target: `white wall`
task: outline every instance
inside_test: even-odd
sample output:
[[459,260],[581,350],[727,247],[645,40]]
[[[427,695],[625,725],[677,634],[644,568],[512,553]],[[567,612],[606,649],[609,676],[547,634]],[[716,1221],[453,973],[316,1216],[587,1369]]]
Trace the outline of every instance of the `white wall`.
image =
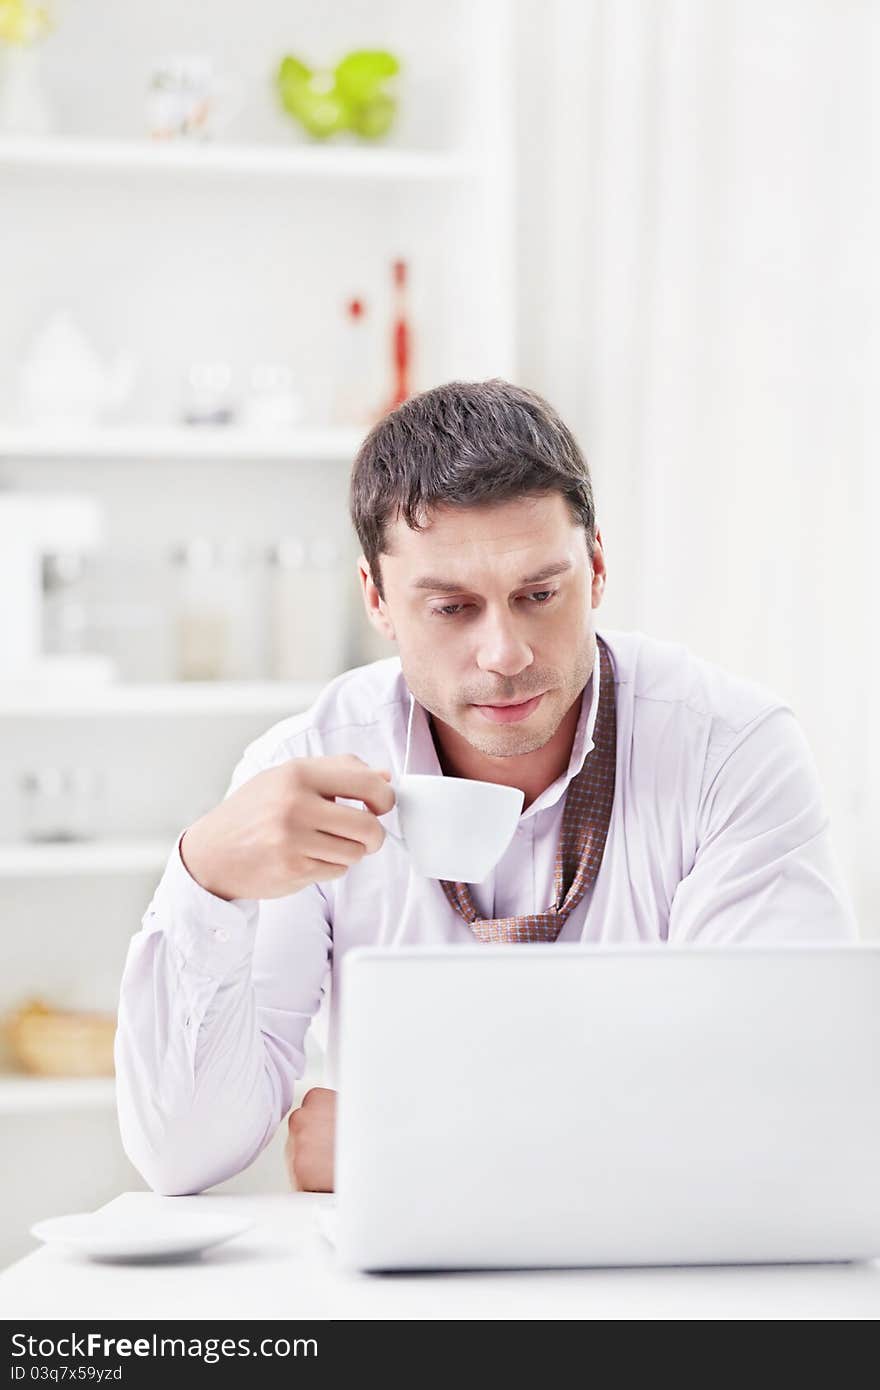
[[876,95],[880,73],[880,9],[868,2],[835,7],[820,0],[658,0],[650,5],[634,0],[519,0],[520,377],[548,396],[570,421],[592,464],[609,575],[602,615],[609,626],[638,627],[770,686],[792,704],[811,741],[827,795],[834,834],[865,935],[880,932],[880,889],[874,845],[880,826],[880,746],[873,719],[880,584],[874,559],[878,434],[873,398],[880,370],[880,275]]

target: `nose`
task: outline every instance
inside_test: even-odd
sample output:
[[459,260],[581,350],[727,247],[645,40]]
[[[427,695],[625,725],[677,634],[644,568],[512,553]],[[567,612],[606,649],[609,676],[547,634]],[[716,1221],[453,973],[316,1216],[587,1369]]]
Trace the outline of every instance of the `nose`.
[[531,648],[518,632],[515,616],[507,612],[494,614],[487,610],[481,621],[476,657],[476,663],[481,670],[511,677],[515,676],[532,664],[534,658]]

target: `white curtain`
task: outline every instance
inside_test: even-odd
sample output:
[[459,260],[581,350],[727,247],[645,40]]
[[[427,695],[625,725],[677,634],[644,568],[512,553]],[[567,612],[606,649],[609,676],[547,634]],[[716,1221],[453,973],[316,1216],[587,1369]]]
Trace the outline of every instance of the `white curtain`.
[[683,642],[709,659],[769,685],[792,703],[811,742],[828,797],[836,842],[866,935],[880,934],[880,743],[874,711],[880,637],[880,589],[874,523],[880,501],[877,395],[880,384],[880,140],[880,4],[864,0],[519,0],[519,380],[545,393],[574,428],[592,465],[610,575],[603,621]]

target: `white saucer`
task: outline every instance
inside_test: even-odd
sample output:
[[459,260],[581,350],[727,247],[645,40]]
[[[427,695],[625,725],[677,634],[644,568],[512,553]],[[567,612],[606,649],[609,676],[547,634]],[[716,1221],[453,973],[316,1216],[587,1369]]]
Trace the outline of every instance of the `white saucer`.
[[116,1215],[104,1212],[83,1212],[45,1220],[31,1226],[31,1234],[44,1243],[66,1248],[96,1259],[115,1260],[142,1260],[180,1257],[194,1254],[237,1236],[253,1226],[254,1221],[215,1214],[188,1212],[157,1212],[154,1208],[139,1214],[133,1212]]

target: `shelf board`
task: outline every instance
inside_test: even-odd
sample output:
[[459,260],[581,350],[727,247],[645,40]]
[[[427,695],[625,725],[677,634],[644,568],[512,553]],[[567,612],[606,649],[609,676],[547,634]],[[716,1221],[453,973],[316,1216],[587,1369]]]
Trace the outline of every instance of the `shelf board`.
[[80,429],[0,426],[0,457],[31,458],[182,460],[272,460],[296,462],[351,461],[367,431],[354,428],[315,428],[277,432],[203,426],[179,427],[113,426]]
[[101,1109],[112,1108],[115,1104],[115,1081],[114,1077],[78,1078],[50,1078],[18,1074],[0,1073],[0,1115],[27,1114],[44,1111]]
[[139,840],[125,841],[101,840],[73,843],[0,843],[0,879],[19,878],[49,878],[77,876],[160,874],[166,863],[175,839],[172,832],[166,841]]
[[0,138],[0,168],[13,169],[84,170],[141,173],[193,173],[294,178],[443,181],[471,176],[477,172],[475,160],[456,152],[404,149],[387,146],[202,143],[164,142],[141,139],[117,139],[9,136]]
[[187,682],[144,684],[107,682],[102,684],[68,682],[65,686],[6,681],[0,683],[0,717],[132,715],[233,715],[262,714],[284,716],[307,708],[323,688],[323,683],[259,682]]

